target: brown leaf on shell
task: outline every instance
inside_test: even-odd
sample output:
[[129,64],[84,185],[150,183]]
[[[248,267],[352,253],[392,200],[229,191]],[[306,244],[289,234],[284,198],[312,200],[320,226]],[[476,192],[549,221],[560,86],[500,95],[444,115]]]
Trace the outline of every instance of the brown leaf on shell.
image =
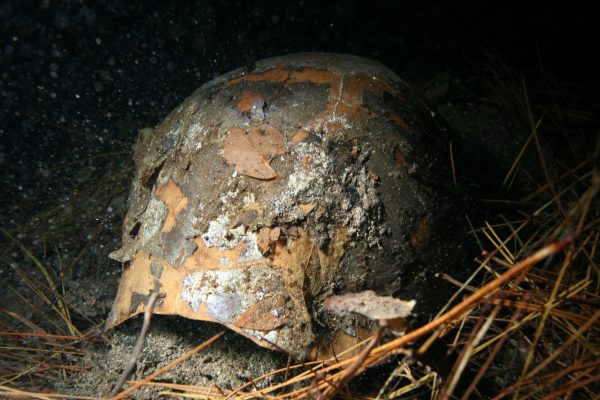
[[316,207],[316,203],[310,203],[308,204],[300,204],[298,205],[305,215],[307,215]]
[[274,157],[285,153],[285,139],[279,130],[269,125],[264,124],[256,127],[253,127],[248,131],[238,128],[230,128],[228,137],[223,148],[223,156],[229,163],[233,164],[237,172],[256,178],[267,180],[275,178],[277,175],[269,164]]
[[349,313],[357,313],[374,320],[391,320],[399,318],[405,318],[411,315],[416,300],[406,301],[394,298],[390,296],[379,296],[372,290],[337,296],[331,296],[324,300],[324,308],[336,314],[343,315]]
[[257,243],[258,247],[262,254],[266,254],[273,246],[281,236],[281,227],[272,228],[264,227],[259,230],[257,237]]
[[291,227],[287,229],[287,237],[293,240],[297,240],[304,232],[303,228],[298,226],[291,226]]

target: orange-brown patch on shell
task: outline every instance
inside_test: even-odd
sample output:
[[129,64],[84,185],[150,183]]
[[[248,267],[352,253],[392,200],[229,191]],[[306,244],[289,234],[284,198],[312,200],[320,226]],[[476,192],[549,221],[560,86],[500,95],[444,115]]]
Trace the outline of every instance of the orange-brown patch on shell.
[[334,104],[330,97],[330,105],[328,108],[333,112],[344,114],[351,118],[371,119],[379,115],[370,110],[363,107],[364,96],[367,91],[372,93],[381,98],[385,92],[392,93],[397,92],[390,83],[378,78],[373,77],[365,74],[355,74],[357,75],[345,76],[341,89]]
[[331,343],[322,343],[317,347],[314,348],[310,358],[317,360],[328,360],[338,356],[349,357],[359,354],[362,347],[358,345],[373,335],[376,332],[363,327],[356,323],[354,329],[356,336],[349,335],[342,331],[337,331]]
[[427,216],[422,217],[416,222],[415,226],[410,235],[410,240],[411,246],[417,250],[423,249],[428,243],[430,235],[430,220],[429,215],[425,215]]
[[280,68],[275,68],[266,71],[262,73],[253,73],[241,76],[233,79],[225,83],[225,87],[231,86],[240,82],[247,81],[259,81],[278,82],[282,82],[286,81],[289,77],[290,73],[288,70]]
[[316,84],[326,84],[331,85],[337,82],[339,78],[338,75],[330,71],[312,68],[303,68],[302,70],[296,71],[292,71],[288,80],[287,79],[287,83],[302,83],[306,82]]
[[180,213],[188,204],[188,199],[173,180],[169,180],[166,185],[159,186],[156,190],[156,194],[161,201],[165,204],[168,210],[168,213],[163,224],[162,232],[170,232],[175,225],[177,217]]
[[237,327],[265,331],[269,331],[280,327],[285,321],[282,314],[285,307],[285,298],[279,294],[274,296],[271,296],[255,304],[250,307],[238,317],[234,323]]
[[343,127],[343,126],[340,122],[336,121],[328,121],[325,127],[324,128],[325,131],[329,133],[334,133],[340,131]]
[[[254,82],[261,81],[290,84],[305,83],[328,85],[328,102],[325,110],[315,117],[308,125],[309,130],[324,128],[331,132],[338,131],[342,126],[339,122],[334,120],[334,116],[338,114],[344,115],[350,119],[369,119],[379,116],[375,113],[363,107],[364,93],[368,91],[380,97],[386,92],[397,95],[397,91],[393,84],[382,79],[365,74],[346,75],[342,76],[332,71],[308,67],[292,71],[279,67],[262,72],[245,75],[228,81],[225,85],[230,86],[245,81],[250,81]],[[248,110],[253,104],[249,100],[238,103],[238,109]],[[389,116],[396,123],[401,123],[397,117]],[[403,124],[403,129],[411,130],[410,126]],[[293,141],[302,141],[297,139]]]
[[395,148],[394,151],[394,164],[399,167],[405,169],[407,168],[407,164],[406,157],[403,151],[399,148]]
[[[143,311],[143,303],[138,304],[133,310],[133,294],[146,295],[154,288],[154,283],[152,275],[148,273],[151,266],[151,260],[149,255],[141,249],[136,254],[132,263],[124,270],[115,303],[119,305],[117,314],[113,317],[119,323],[133,315]],[[136,277],[136,279],[131,279],[131,277]]]
[[307,138],[310,134],[308,131],[304,130],[300,130],[292,137],[292,141],[296,143],[297,143],[301,142]]
[[193,253],[183,262],[183,267],[188,270],[215,269],[233,268],[238,266],[236,262],[239,258],[242,247],[240,244],[232,249],[222,250],[217,247],[207,247],[201,238],[193,238],[194,241],[197,246]]
[[261,95],[251,91],[244,91],[240,96],[240,100],[236,106],[236,110],[237,109],[242,112],[247,112],[251,110],[253,105],[262,98]]
[[388,117],[392,122],[398,126],[404,131],[408,133],[411,133],[415,130],[409,125],[399,116],[395,113],[391,112],[388,115]]

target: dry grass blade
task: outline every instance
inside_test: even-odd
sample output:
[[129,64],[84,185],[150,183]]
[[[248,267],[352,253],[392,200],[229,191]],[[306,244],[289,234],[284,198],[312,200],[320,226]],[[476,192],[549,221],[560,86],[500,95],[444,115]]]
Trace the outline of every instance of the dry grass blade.
[[0,385],[0,396],[3,396],[8,399],[37,399],[44,400],[61,399],[66,400],[70,399],[75,400],[98,400],[97,397],[56,394],[40,393],[29,391],[17,389],[2,385]]
[[477,304],[494,291],[514,278],[531,268],[539,262],[553,254],[568,246],[574,241],[570,238],[551,244],[539,250],[534,254],[528,258],[514,265],[511,269],[492,281],[487,283],[476,292],[472,294],[456,306],[441,316],[437,318],[428,324],[397,339],[378,347],[374,350],[374,354],[378,355],[398,348],[415,339],[441,326],[458,318],[464,313]]
[[[73,335],[79,335],[81,334],[77,328],[73,325],[68,308],[64,302],[62,296],[57,290],[57,286],[47,267],[26,247],[6,231],[4,229],[0,228],[3,234],[17,245],[21,250],[37,267],[42,274],[48,284],[47,290],[54,296],[54,301],[50,301],[43,293],[43,288],[28,276],[16,266],[12,266],[19,275],[27,282],[29,287],[43,299],[47,304],[51,305],[64,321],[69,331]],[[56,307],[53,302],[56,301]]]
[[537,134],[537,130],[540,126],[543,120],[543,117],[540,117],[536,124],[533,128],[530,134],[517,155],[505,177],[501,185],[509,190],[513,183],[520,164],[524,155],[530,144],[532,140]]
[[438,396],[438,399],[443,400],[449,399],[454,391],[458,383],[458,381],[468,362],[475,348],[479,343],[487,332],[495,318],[500,311],[500,307],[496,306],[485,320],[479,319],[478,323],[475,329],[472,330],[470,339],[464,347],[452,371],[445,384],[442,388]]

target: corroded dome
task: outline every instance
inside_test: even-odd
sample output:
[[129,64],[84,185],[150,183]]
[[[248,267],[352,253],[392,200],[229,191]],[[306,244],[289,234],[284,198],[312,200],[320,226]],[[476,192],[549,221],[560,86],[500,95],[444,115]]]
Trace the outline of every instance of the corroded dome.
[[[125,264],[117,296],[107,323],[108,329],[143,311],[150,292],[159,290],[162,297],[153,311],[220,323],[266,347],[286,351],[297,356],[306,356],[317,343],[315,322],[325,296],[369,289],[383,294],[412,289],[405,297],[418,297],[416,286],[432,260],[432,237],[445,220],[440,181],[438,147],[445,143],[429,111],[413,93],[410,87],[379,63],[359,57],[334,54],[305,53],[258,61],[252,70],[238,69],[201,86],[157,127],[141,131],[133,153],[137,167],[123,229],[122,248],[110,255]],[[333,317],[324,323],[353,335],[353,328],[337,326]]]

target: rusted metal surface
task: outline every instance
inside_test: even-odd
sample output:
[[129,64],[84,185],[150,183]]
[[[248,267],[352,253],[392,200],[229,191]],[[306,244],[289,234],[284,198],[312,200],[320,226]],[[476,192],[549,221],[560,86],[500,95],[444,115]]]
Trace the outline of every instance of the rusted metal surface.
[[[155,128],[141,131],[134,150],[137,168],[124,225],[121,248],[111,256],[125,264],[120,287],[106,327],[110,328],[143,311],[145,301],[155,287],[163,295],[154,312],[221,323],[263,346],[283,350],[302,358],[317,344],[315,318],[324,296],[368,289],[387,294],[399,289],[402,275],[422,261],[430,245],[430,234],[440,219],[436,176],[432,167],[439,163],[435,147],[441,136],[428,111],[403,81],[377,62],[353,56],[308,53],[262,60],[251,73],[240,69],[209,82],[196,91]],[[331,319],[332,329],[353,330]]]

